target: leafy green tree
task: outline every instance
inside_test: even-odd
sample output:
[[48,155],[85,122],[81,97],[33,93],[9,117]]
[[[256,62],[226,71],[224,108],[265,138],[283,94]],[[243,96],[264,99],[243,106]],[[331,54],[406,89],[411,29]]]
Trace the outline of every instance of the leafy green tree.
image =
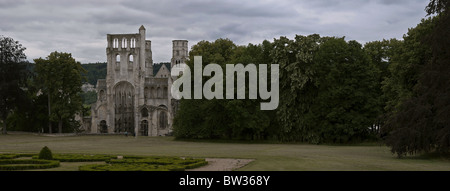
[[365,53],[369,56],[372,65],[380,71],[377,77],[376,91],[377,103],[376,108],[378,116],[374,122],[372,128],[372,132],[376,135],[380,135],[380,128],[383,124],[386,119],[385,111],[386,105],[388,101],[387,97],[383,91],[382,85],[385,80],[391,77],[389,67],[392,63],[396,56],[400,55],[401,47],[404,42],[396,39],[385,40],[380,41],[375,41],[369,42],[364,45],[364,49]]
[[339,143],[364,140],[368,135],[368,129],[373,123],[378,113],[376,109],[377,99],[376,95],[377,77],[380,71],[371,64],[368,56],[363,50],[361,45],[355,41],[346,42],[343,38],[323,37],[317,35],[303,36],[297,35],[293,41],[283,37],[274,41],[274,62],[280,64],[280,78],[281,100],[278,115],[282,128],[280,139],[288,141],[298,141],[314,143],[330,142]]
[[26,79],[29,74],[27,70],[27,65],[26,56],[24,52],[25,48],[18,42],[9,37],[0,36],[0,116],[3,123],[2,133],[5,134],[7,133],[7,118],[10,113],[15,109],[26,104],[26,97],[24,92]]
[[[192,99],[188,100],[180,100],[180,108],[174,120],[174,128],[175,136],[179,138],[216,138],[239,139],[262,139],[266,138],[268,134],[267,129],[270,124],[269,112],[262,111],[258,108],[261,100],[249,100],[251,99],[237,100],[216,99],[208,100],[205,99],[199,100]],[[193,70],[193,56],[201,55],[204,68],[207,64],[214,63],[220,65],[224,72],[227,64],[236,64],[240,63],[244,65],[251,63],[267,63],[271,61],[263,59],[268,58],[271,45],[267,40],[260,45],[237,46],[231,41],[227,39],[218,39],[214,42],[202,41],[192,47],[190,54],[190,61],[186,64]],[[210,77],[203,77],[204,84]],[[245,91],[248,92],[248,84]],[[225,99],[225,90],[223,96]]]
[[96,63],[92,63],[82,64],[82,67],[88,72],[81,74],[86,77],[86,80],[89,84],[96,85],[98,79],[106,79],[107,67],[107,63],[105,62],[100,62]]
[[315,72],[313,67],[314,63],[314,54],[319,49],[319,45],[322,39],[318,34],[306,36],[297,35],[294,40],[290,40],[286,37],[282,37],[275,39],[273,44],[274,48],[271,52],[272,62],[279,64],[280,70],[280,103],[276,114],[280,124],[279,140],[284,141],[319,142],[317,135],[312,132],[313,125],[304,119],[304,114],[309,111],[314,99],[317,95],[315,80]]
[[[36,78],[36,82],[41,85],[42,90],[48,95],[49,106],[50,114],[49,112],[50,121],[58,122],[58,132],[62,133],[63,121],[73,121],[74,115],[82,110],[82,101],[79,92],[81,92],[81,87],[83,80],[83,78],[81,74],[85,72],[80,63],[73,58],[70,53],[62,53],[54,51],[45,59],[39,58],[34,60],[36,64],[35,71],[37,75]],[[49,133],[52,133],[50,126]]]
[[398,51],[394,54],[390,60],[391,64],[388,67],[389,75],[383,82],[382,88],[387,100],[385,109],[387,113],[396,112],[396,109],[407,99],[411,98],[413,95],[413,91],[417,83],[421,71],[425,63],[429,61],[431,57],[431,46],[423,39],[433,30],[435,23],[435,18],[430,18],[428,19],[423,19],[421,23],[414,28],[410,29],[406,35],[404,35],[404,41],[400,46]]
[[[386,140],[386,144],[391,147],[391,151],[400,157],[407,154],[413,154],[423,152],[430,152],[437,151],[443,153],[450,153],[450,102],[448,98],[450,97],[450,78],[448,74],[450,73],[450,28],[448,24],[450,22],[449,1],[443,0],[438,1],[432,0],[426,9],[428,14],[437,14],[437,16],[424,20],[415,28],[416,32],[425,31],[421,37],[410,43],[423,44],[422,48],[428,48],[428,55],[418,63],[421,66],[416,78],[415,84],[409,84],[414,86],[411,96],[400,103],[395,112],[389,119],[386,124],[390,133]],[[405,52],[403,56],[415,59],[420,58],[423,53],[419,52]],[[407,39],[404,40],[406,45]]]
[[86,92],[81,92],[80,95],[83,101],[83,104],[88,105],[92,105],[90,104],[96,103],[97,99],[97,93],[94,91],[90,91]]

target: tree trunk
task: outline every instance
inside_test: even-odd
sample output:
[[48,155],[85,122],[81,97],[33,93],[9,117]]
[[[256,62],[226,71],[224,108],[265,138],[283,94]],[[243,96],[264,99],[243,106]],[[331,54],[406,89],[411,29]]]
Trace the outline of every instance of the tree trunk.
[[7,134],[7,130],[6,129],[7,125],[6,122],[6,118],[4,118],[3,121],[3,125],[2,134]]
[[62,134],[60,133],[62,133],[62,126],[63,122],[61,118],[58,123],[58,133]]
[[52,123],[50,119],[51,114],[50,99],[50,95],[48,92],[48,110],[49,116],[48,114],[49,120],[49,132],[51,135],[52,131]]

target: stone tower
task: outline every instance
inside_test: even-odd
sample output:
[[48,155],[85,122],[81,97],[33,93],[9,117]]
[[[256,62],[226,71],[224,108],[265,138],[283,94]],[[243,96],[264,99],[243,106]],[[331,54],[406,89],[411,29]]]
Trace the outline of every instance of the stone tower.
[[170,75],[171,70],[173,65],[182,65],[186,61],[188,52],[186,40],[173,40],[173,57],[170,64],[153,64],[151,46],[151,41],[146,39],[146,35],[144,26],[140,26],[139,33],[125,34],[107,34],[107,46],[106,50],[107,60],[107,72],[106,79],[99,79],[97,85],[98,99],[96,103],[92,105],[92,124],[89,132],[94,133],[127,133],[142,136],[163,136],[171,133],[172,129],[172,123],[177,103],[173,103],[170,90],[173,80]]
[[173,40],[172,43],[173,43],[172,54],[171,66],[172,68],[175,66],[183,63],[184,64],[189,56],[188,53],[188,41],[186,40]]

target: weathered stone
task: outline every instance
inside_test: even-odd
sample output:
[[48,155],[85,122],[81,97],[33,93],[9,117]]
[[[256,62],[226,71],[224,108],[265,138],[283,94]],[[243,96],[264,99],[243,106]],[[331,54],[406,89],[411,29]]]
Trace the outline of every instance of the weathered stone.
[[179,67],[184,64],[188,58],[188,40],[173,40],[173,56],[170,64],[164,64],[154,65],[152,60],[151,41],[145,39],[145,27],[141,26],[138,33],[132,34],[107,34],[107,40],[108,44],[106,49],[107,59],[107,74],[106,79],[99,79],[96,88],[98,95],[97,103],[92,105],[92,121],[90,131],[92,133],[126,133],[130,135],[136,134],[142,136],[163,136],[171,133],[174,114],[174,108],[178,107],[176,100],[172,99],[170,88],[174,80],[170,75],[170,69]]

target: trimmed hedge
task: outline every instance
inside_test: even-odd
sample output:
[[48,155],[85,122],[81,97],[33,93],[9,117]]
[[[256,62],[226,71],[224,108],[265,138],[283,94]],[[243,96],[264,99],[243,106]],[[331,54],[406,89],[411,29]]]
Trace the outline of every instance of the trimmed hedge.
[[[19,160],[9,159],[4,159],[0,160],[0,170],[20,170],[39,169],[43,169],[50,168],[59,167],[60,164],[59,161],[50,160],[30,159]],[[24,164],[28,164],[29,165],[24,165]]]
[[185,159],[174,157],[146,157],[141,159],[113,159],[106,161],[109,164],[95,165],[88,165],[80,166],[79,169],[81,171],[183,171],[186,169],[191,169],[206,165],[208,162],[204,159]]
[[22,154],[6,153],[2,153],[4,154],[0,154],[0,159],[13,159],[21,157],[31,157],[35,155],[36,154]]
[[[57,160],[61,162],[89,162],[106,161],[112,159],[117,158],[117,156],[109,155],[97,155],[79,154],[54,154],[53,156],[53,160]],[[37,159],[39,157],[37,156],[33,156],[33,159]]]
[[51,150],[46,146],[42,148],[39,154],[39,157],[37,158],[47,160],[52,160],[53,158],[53,156]]
[[80,172],[81,171],[184,171],[184,168],[180,166],[170,165],[154,165],[142,163],[114,163],[114,164],[92,165],[84,165],[79,167]]

